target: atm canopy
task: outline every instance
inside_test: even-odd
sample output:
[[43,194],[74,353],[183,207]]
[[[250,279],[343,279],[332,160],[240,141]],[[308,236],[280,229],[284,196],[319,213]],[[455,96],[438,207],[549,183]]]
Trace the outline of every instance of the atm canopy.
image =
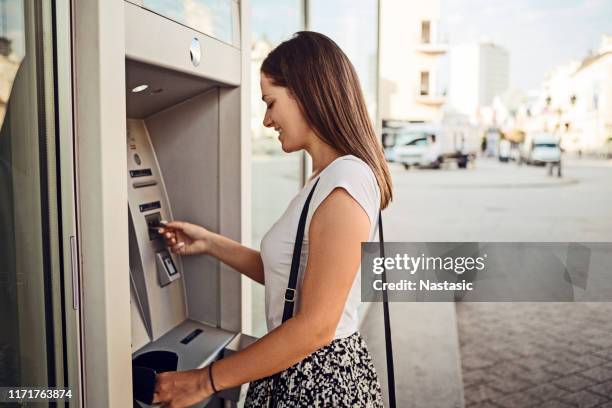
[[[179,72],[127,59],[126,64],[126,100],[127,116],[131,118],[144,118],[216,87],[223,85],[213,81]],[[138,87],[143,87],[146,84],[146,88],[138,92]]]

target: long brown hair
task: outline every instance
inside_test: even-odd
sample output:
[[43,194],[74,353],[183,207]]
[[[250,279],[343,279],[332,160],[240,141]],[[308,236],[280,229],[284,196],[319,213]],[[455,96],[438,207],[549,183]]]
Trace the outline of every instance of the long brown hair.
[[323,34],[307,31],[301,31],[272,50],[263,62],[261,70],[275,85],[288,88],[297,101],[307,121],[318,137],[344,155],[350,154],[359,158],[369,165],[375,175],[381,194],[381,208],[385,208],[392,199],[392,183],[390,173],[384,157],[382,146],[379,142],[369,117],[357,75],[351,62],[335,42]]

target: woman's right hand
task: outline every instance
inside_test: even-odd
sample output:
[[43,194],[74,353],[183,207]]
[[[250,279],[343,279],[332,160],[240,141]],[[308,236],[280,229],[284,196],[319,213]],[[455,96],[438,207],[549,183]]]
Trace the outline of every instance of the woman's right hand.
[[213,233],[202,227],[194,224],[178,221],[166,222],[157,232],[164,237],[166,244],[174,253],[183,255],[204,254],[208,252],[210,248]]

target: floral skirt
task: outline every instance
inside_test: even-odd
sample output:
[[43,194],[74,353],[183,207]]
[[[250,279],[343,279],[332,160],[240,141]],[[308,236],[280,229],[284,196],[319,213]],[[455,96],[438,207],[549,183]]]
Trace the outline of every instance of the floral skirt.
[[[334,340],[328,345],[316,351],[297,364],[283,371],[276,385],[276,407],[383,407],[380,384],[365,342],[357,332],[348,337]],[[272,398],[273,376],[250,382],[244,408],[269,407]]]

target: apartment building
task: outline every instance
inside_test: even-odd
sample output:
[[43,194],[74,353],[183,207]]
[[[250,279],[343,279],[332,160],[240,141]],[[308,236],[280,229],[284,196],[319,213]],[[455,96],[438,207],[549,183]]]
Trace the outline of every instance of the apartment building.
[[448,41],[441,29],[440,19],[441,13],[441,0],[424,2],[413,0],[380,0],[380,19],[385,22],[380,27],[380,117],[384,120],[423,122],[439,120],[442,115],[442,107],[447,99],[442,76],[442,61],[448,50]]
[[483,108],[492,106],[494,98],[504,93],[509,87],[509,53],[501,46],[489,41],[481,41],[477,43],[464,44],[453,47],[450,52],[449,104],[453,109],[472,117],[478,117]]

